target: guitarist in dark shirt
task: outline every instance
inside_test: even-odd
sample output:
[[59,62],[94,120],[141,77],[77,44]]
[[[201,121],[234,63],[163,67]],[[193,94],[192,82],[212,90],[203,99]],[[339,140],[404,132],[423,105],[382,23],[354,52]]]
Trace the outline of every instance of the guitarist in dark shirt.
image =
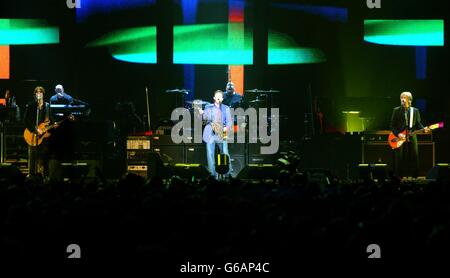
[[[34,100],[28,103],[25,110],[24,119],[25,128],[37,135],[36,138],[46,133],[44,129],[38,127],[43,123],[51,121],[50,116],[50,104],[44,101],[45,88],[39,86],[34,89]],[[44,176],[48,176],[48,163],[49,159],[48,154],[48,147],[45,139],[41,144],[37,144],[37,139],[34,139],[35,142],[34,146],[29,145],[29,160],[28,164],[29,168],[29,174],[32,175],[40,174]]]
[[[417,130],[424,129],[425,132],[429,132],[429,128],[422,125],[421,121],[420,112],[417,108],[411,107],[412,99],[412,94],[409,92],[403,92],[400,96],[401,105],[393,109],[391,120],[391,129],[394,135],[406,140],[400,148],[394,149],[394,173],[400,177],[417,177],[419,172],[419,162],[417,136],[415,135],[410,136],[408,135]],[[406,130],[406,135],[402,132]]]

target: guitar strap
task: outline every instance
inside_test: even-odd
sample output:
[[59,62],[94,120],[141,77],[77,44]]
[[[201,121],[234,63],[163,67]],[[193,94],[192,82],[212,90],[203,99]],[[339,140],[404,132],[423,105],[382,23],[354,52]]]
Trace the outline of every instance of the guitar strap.
[[35,127],[35,131],[34,131],[36,134],[39,124],[39,119],[40,113],[39,109],[39,105],[36,101],[36,118]]
[[408,127],[408,117],[407,112],[408,111],[404,110],[404,119],[405,127]]
[[405,124],[407,128],[407,129],[411,130],[413,126],[413,120],[414,110],[412,106],[409,109],[409,111],[406,111],[404,112]]
[[50,117],[50,113],[49,115],[50,109],[50,105],[49,103],[45,103],[45,121],[49,121]]
[[412,105],[410,108],[409,126],[410,131],[411,130],[413,125],[413,113],[414,111]]

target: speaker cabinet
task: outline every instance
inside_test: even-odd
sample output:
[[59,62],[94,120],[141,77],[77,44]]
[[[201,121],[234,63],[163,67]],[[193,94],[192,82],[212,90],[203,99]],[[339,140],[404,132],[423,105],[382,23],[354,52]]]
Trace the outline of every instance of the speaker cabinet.
[[230,155],[230,160],[233,171],[231,172],[232,177],[236,177],[246,165],[246,156],[244,155]]
[[143,165],[147,164],[149,157],[150,150],[127,150],[127,164],[132,165]]
[[249,156],[259,156],[264,154],[261,154],[261,147],[268,147],[272,144],[270,143],[266,144],[262,144],[258,141],[257,143],[248,143],[248,152]]
[[393,164],[394,155],[392,150],[386,142],[368,142],[362,144],[362,164],[387,164],[391,168]]
[[186,163],[195,164],[207,165],[206,148],[206,144],[186,144],[185,147],[185,153]]
[[[387,143],[381,142],[370,142],[362,144],[362,164],[386,164],[391,169],[393,165],[394,155],[392,150]],[[426,176],[427,172],[431,168],[435,165],[435,142],[418,142],[419,162],[419,176]]]
[[27,164],[28,158],[28,146],[23,138],[23,133],[26,126],[20,123],[15,123],[5,122],[3,125],[3,130],[1,138],[0,146],[1,152],[1,163],[16,163]]
[[259,143],[249,143],[248,146],[248,156],[247,160],[248,164],[270,164],[274,163],[277,156],[277,154],[272,154],[268,155],[264,154],[265,155],[261,154],[261,147],[264,146],[268,146],[271,144],[262,144],[258,142]]
[[246,153],[247,149],[247,144],[245,143],[228,143],[228,148],[230,156],[237,155],[243,155]]
[[3,151],[3,161],[7,162],[12,160],[14,161],[27,160],[28,158],[28,146],[23,138],[23,135],[4,135],[3,140],[4,140]]
[[152,144],[155,146],[167,145],[171,145],[175,144],[172,140],[171,135],[156,135],[158,136],[153,136],[152,140]]
[[419,158],[419,175],[422,176],[426,176],[429,170],[435,166],[435,143],[433,142],[419,142],[418,144]]
[[161,159],[164,163],[173,164],[180,163],[184,163],[185,159],[184,154],[184,146],[181,144],[177,145],[157,145],[159,146],[153,145],[153,150],[154,152],[159,154]]

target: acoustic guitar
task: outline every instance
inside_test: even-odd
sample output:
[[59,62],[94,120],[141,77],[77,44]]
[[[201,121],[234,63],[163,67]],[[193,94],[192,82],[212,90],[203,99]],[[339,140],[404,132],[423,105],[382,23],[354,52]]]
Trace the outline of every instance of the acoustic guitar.
[[49,121],[42,122],[44,123],[39,124],[38,129],[40,129],[42,133],[40,135],[36,132],[33,132],[28,129],[25,129],[23,135],[26,142],[29,146],[33,146],[33,147],[37,146],[41,144],[45,138],[47,138],[51,136],[50,130],[54,128],[56,128],[63,122],[68,119],[72,121],[74,120],[74,116],[73,115],[69,115],[68,117],[58,122],[56,122],[52,124],[51,125]]

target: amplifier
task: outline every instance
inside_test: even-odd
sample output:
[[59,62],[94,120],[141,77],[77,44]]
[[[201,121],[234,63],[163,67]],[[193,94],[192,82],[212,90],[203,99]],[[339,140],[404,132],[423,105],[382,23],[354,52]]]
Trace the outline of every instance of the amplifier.
[[276,156],[272,155],[249,155],[248,160],[248,164],[272,164],[275,162]]
[[127,150],[150,150],[150,138],[145,136],[128,136],[127,139]]
[[3,160],[14,159],[12,160],[28,159],[28,146],[24,140],[22,135],[4,135],[3,140]]
[[25,126],[23,123],[18,123],[14,122],[14,123],[9,122],[5,122],[4,124],[4,128],[3,133],[6,135],[18,135],[23,136],[23,133],[26,127]]
[[388,141],[388,137],[390,133],[390,131],[388,130],[382,130],[378,131],[364,132],[362,136],[361,135],[361,140],[365,142],[386,142]]
[[142,164],[146,165],[148,162],[150,150],[127,150],[127,164]]
[[147,178],[148,166],[146,165],[128,165],[127,168],[127,172],[130,173],[136,174],[145,178]]

